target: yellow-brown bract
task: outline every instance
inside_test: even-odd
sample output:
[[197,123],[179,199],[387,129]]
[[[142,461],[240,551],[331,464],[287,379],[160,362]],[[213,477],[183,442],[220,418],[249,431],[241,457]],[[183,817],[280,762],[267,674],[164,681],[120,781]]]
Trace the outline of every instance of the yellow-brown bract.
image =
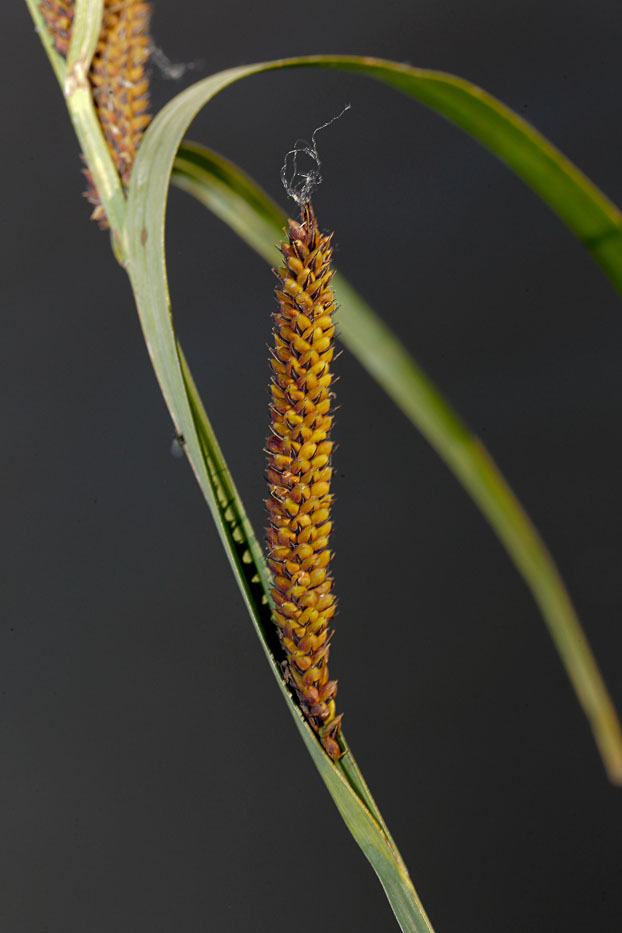
[[321,235],[310,203],[302,206],[300,222],[289,220],[289,241],[281,244],[285,264],[279,271],[281,282],[276,292],[280,308],[273,314],[275,347],[272,352],[271,435],[267,441],[270,525],[267,530],[269,564],[273,574],[274,616],[288,661],[289,680],[298,694],[301,707],[331,758],[336,759],[341,754],[338,739],[342,717],[335,712],[336,681],[329,680],[328,665],[330,633],[329,622],[337,609],[329,569],[331,453],[334,447],[329,435],[331,426],[331,392],[335,302],[331,286],[331,236]]

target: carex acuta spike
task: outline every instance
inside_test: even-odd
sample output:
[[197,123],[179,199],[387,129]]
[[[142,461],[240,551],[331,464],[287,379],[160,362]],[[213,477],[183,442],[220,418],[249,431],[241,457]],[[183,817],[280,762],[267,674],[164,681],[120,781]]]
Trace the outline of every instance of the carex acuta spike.
[[[128,188],[132,166],[144,132],[150,120],[148,113],[149,99],[149,82],[145,67],[150,53],[149,25],[150,5],[146,0],[104,0],[102,27],[89,72],[89,77],[96,111],[113,160],[126,193]],[[74,0],[40,0],[41,11],[57,51],[66,57],[68,50],[75,7]],[[104,228],[108,226],[105,213],[90,173],[86,169],[87,187],[85,195],[94,207],[92,217]]]
[[270,521],[267,530],[268,560],[273,576],[274,617],[287,659],[287,677],[297,694],[303,712],[331,758],[336,759],[342,754],[338,741],[342,716],[336,714],[335,699],[338,684],[329,678],[328,663],[331,620],[337,608],[330,569],[331,496],[331,438],[332,372],[335,300],[331,286],[331,236],[320,233],[310,202],[302,204],[300,221],[289,220],[288,240],[280,245],[285,263],[278,271],[280,281],[276,291],[278,309],[273,315],[275,321],[271,395],[271,432],[267,442],[269,497],[266,501]]

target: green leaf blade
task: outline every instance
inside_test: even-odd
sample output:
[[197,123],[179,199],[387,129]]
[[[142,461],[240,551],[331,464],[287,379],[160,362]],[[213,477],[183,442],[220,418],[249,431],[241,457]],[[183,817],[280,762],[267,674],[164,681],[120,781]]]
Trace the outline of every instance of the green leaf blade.
[[[335,66],[362,73],[387,83],[422,102],[460,127],[503,161],[537,193],[563,220],[595,256],[618,290],[622,290],[622,214],[616,206],[567,158],[528,122],[484,90],[454,75],[369,59],[364,65],[355,58],[344,57]],[[607,250],[600,249],[604,243],[617,244],[613,264]],[[307,58],[308,64],[319,65],[323,56]]]
[[76,67],[80,70],[82,78],[86,78],[97,44],[101,30],[104,5],[104,0],[76,0],[74,17],[72,22],[70,43],[67,55],[67,69],[68,75],[75,71]]
[[618,291],[622,291],[622,213],[575,165],[525,120],[487,92],[465,80],[452,75],[370,57],[322,55],[279,60],[231,69],[200,82],[178,95],[174,102],[179,116],[183,110],[188,116],[186,127],[191,120],[190,112],[195,105],[195,113],[216,91],[214,81],[218,82],[220,91],[238,79],[269,70],[305,67],[331,68],[353,72],[383,82],[418,100],[459,126],[505,163],[520,177],[558,214],[592,254]]

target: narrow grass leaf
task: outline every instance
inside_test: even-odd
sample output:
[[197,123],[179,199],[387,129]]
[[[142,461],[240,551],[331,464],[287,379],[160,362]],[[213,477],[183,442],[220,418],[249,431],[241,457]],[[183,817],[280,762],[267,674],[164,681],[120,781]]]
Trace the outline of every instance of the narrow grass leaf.
[[104,5],[104,0],[77,0],[71,31],[71,37],[67,57],[67,71],[70,75],[75,69],[77,65],[82,75],[86,77],[100,35]]
[[505,163],[555,211],[592,254],[618,291],[622,291],[622,213],[578,168],[528,122],[484,90],[469,82],[453,75],[370,57],[331,55],[319,55],[279,60],[230,69],[200,81],[177,96],[164,110],[170,120],[169,108],[173,106],[179,118],[199,109],[218,91],[241,78],[269,70],[304,67],[332,68],[353,72],[381,81],[422,102],[463,129]]

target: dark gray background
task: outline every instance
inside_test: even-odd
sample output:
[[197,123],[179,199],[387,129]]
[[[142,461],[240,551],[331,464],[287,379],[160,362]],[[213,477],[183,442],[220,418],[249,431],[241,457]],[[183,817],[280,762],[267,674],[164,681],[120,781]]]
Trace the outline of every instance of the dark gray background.
[[[5,933],[192,933],[199,931],[396,930],[380,886],[347,832],[310,762],[271,677],[189,467],[169,454],[172,428],[150,367],[126,280],[83,202],[78,152],[59,92],[22,2],[3,9],[3,333],[2,337],[3,525],[0,715],[1,859],[0,929]],[[620,865],[622,794],[607,783],[589,731],[531,597],[483,519],[430,448],[346,352],[340,357],[335,572],[341,607],[332,657],[348,739],[390,825],[437,932],[618,931],[622,920]],[[493,453],[557,558],[619,709],[622,705],[620,437],[622,310],[612,287],[572,235],[508,170],[453,127],[404,97],[363,79],[315,71],[259,76],[227,90],[206,109],[191,133],[237,161],[284,204],[278,173],[285,150],[350,102],[353,111],[320,137],[326,180],[315,201],[322,227],[336,229],[337,264],[398,333]],[[204,61],[179,84],[154,76],[156,108],[194,78],[232,65],[281,55],[327,51],[374,54],[454,72],[475,81],[525,115],[618,203],[622,203],[621,8],[614,0],[582,4],[472,0],[223,4],[155,1],[154,38],[173,61]],[[167,234],[171,285],[179,331],[240,490],[257,528],[263,527],[263,445],[273,280],[268,268],[206,211],[174,191]]]

